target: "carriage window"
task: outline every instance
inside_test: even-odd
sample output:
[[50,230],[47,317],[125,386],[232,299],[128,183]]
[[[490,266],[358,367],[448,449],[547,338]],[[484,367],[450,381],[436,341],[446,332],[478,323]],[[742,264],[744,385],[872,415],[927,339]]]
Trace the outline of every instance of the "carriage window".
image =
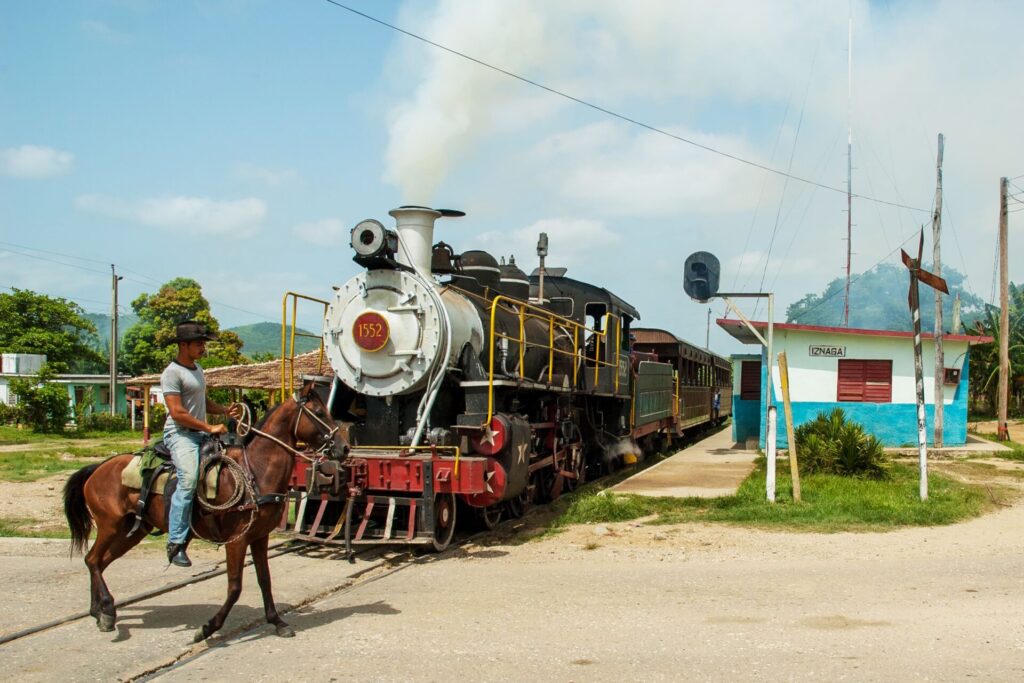
[[547,304],[547,308],[557,315],[566,318],[572,318],[574,311],[574,299],[567,297],[552,297]]

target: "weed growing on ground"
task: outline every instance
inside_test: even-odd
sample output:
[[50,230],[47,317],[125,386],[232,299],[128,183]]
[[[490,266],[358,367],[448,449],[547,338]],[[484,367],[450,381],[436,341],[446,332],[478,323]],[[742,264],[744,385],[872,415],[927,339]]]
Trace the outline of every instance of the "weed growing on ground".
[[762,458],[754,472],[742,483],[736,495],[714,499],[692,498],[659,498],[580,491],[550,525],[553,530],[576,523],[618,522],[649,517],[648,524],[671,524],[690,521],[721,522],[757,527],[823,532],[888,530],[900,527],[950,524],[981,514],[990,504],[990,492],[981,487],[959,482],[937,473],[929,475],[929,501],[921,502],[918,495],[918,477],[916,469],[900,464],[892,464],[887,480],[875,480],[818,473],[801,478],[803,502],[793,503],[787,467],[780,461],[776,503],[767,502],[765,494],[765,462]]

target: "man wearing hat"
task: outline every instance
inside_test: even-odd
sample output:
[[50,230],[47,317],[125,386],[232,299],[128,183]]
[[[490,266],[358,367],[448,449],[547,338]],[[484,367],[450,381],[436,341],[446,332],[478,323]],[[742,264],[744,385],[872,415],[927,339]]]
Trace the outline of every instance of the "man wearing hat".
[[206,326],[195,321],[188,321],[177,324],[174,342],[178,345],[177,356],[161,374],[161,387],[168,412],[162,440],[172,454],[178,481],[170,502],[167,554],[169,562],[177,566],[188,567],[192,565],[186,553],[193,500],[198,482],[200,446],[208,436],[227,433],[227,427],[222,424],[212,425],[206,422],[207,414],[226,415],[237,418],[241,415],[241,408],[234,404],[226,408],[208,399],[203,371],[197,361],[206,354],[206,341],[216,339],[216,334],[209,331]]

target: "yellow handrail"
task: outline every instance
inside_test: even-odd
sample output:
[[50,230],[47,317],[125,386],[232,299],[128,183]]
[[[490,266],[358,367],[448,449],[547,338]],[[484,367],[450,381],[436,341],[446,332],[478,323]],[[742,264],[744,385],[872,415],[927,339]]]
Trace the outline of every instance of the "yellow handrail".
[[[525,333],[525,322],[527,318],[545,321],[549,329],[547,350],[549,358],[548,369],[548,382],[553,382],[553,366],[556,353],[578,359],[580,331],[592,333],[595,338],[595,386],[599,378],[600,367],[615,367],[614,390],[619,391],[618,359],[621,352],[621,318],[609,311],[603,318],[604,331],[600,332],[585,325],[546,310],[536,305],[503,295],[497,295],[491,302],[489,327],[488,410],[485,425],[489,425],[494,415],[494,380],[495,342],[499,339],[508,339],[519,343],[519,368],[522,373],[525,361],[525,351],[528,346],[544,348],[544,344],[528,342]],[[519,337],[496,332],[496,318],[498,310],[504,304],[508,312],[516,314],[519,322]],[[616,354],[614,363],[600,360],[600,347],[602,338],[607,343],[610,317],[615,320]],[[573,348],[571,352],[555,348],[555,325],[573,330]],[[578,381],[578,363],[573,361],[573,388]]]
[[[310,296],[289,291],[284,294],[282,301],[281,366],[280,378],[281,382],[280,399],[282,403],[294,390],[294,373],[295,339],[297,335],[320,340],[318,360],[318,373],[322,371],[324,356],[323,337],[319,335],[297,331],[297,308],[299,299],[322,304],[325,316],[329,302]],[[289,335],[287,314],[289,297],[292,301],[292,312],[291,329]]]

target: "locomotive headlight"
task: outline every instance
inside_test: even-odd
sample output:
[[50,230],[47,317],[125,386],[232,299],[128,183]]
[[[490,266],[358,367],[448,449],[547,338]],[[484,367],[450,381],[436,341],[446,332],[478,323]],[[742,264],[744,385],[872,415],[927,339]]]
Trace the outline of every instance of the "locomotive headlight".
[[351,233],[351,245],[358,255],[367,257],[379,254],[386,247],[387,231],[380,222],[373,219],[368,219],[356,224]]

